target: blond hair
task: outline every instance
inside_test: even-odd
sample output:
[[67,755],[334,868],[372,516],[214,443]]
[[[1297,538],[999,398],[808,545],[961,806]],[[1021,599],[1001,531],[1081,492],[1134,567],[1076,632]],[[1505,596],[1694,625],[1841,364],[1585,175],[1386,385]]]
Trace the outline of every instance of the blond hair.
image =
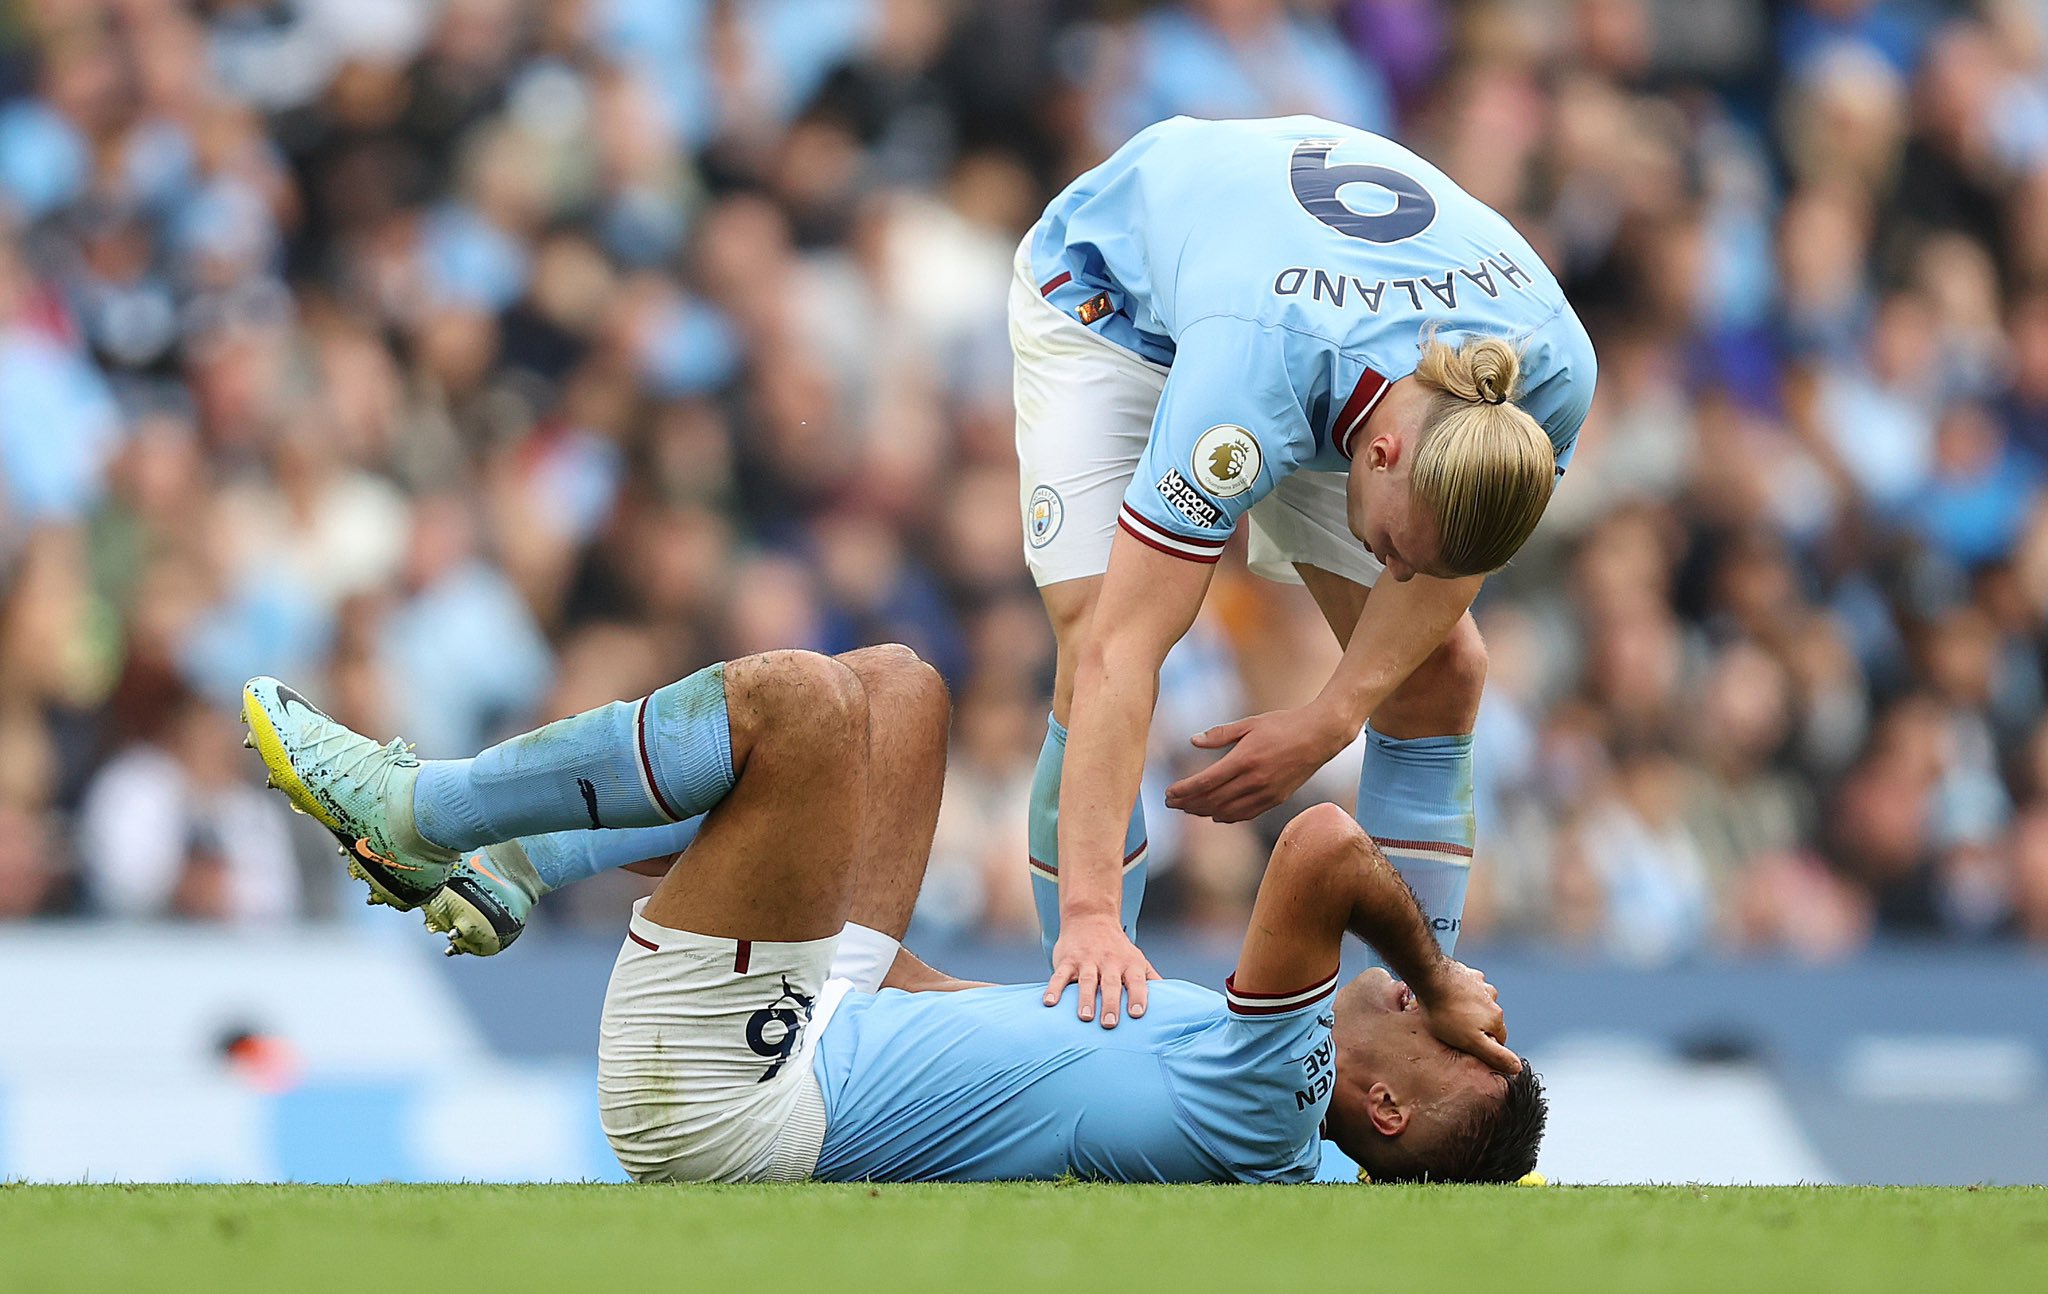
[[1413,376],[1432,394],[1423,416],[1411,471],[1410,497],[1435,518],[1439,533],[1439,565],[1458,575],[1484,574],[1505,565],[1527,539],[1546,508],[1555,480],[1556,454],[1540,423],[1514,403],[1522,356],[1513,344],[1496,337],[1475,338],[1455,347],[1428,336]]

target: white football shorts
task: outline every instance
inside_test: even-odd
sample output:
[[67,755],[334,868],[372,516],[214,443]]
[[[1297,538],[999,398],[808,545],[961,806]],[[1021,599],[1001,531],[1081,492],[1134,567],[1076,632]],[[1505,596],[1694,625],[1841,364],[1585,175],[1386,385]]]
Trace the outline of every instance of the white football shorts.
[[[1099,336],[1045,299],[1032,277],[1028,234],[1016,253],[1009,306],[1025,558],[1039,587],[1105,572],[1118,513],[1146,446],[1168,371]],[[1349,531],[1345,474],[1299,470],[1250,510],[1248,562],[1254,572],[1277,582],[1300,583],[1294,564],[1311,565],[1371,587],[1383,567]]]
[[851,982],[829,978],[838,938],[782,943],[715,938],[658,926],[643,916],[644,899],[634,905],[628,934],[612,973],[601,1017],[598,1084],[601,1124],[623,1168],[637,1181],[740,1182],[802,1180],[814,1170],[825,1132],[825,1104],[812,1072],[816,1042]]

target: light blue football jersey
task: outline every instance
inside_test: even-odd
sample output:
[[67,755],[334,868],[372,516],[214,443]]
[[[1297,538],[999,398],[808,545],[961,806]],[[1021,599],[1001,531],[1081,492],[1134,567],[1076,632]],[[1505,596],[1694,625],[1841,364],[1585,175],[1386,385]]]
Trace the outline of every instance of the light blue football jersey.
[[1302,1182],[1314,1179],[1322,1157],[1320,1126],[1334,1079],[1331,1003],[1335,977],[1316,989],[1281,999],[1229,998],[1188,982],[1165,980],[1151,986],[1147,1013],[1108,1030],[1077,1019],[1075,988],[1054,1008],[1042,1004],[1043,985],[1001,986],[956,993],[852,994],[839,1006],[818,1044],[814,1071],[824,1096],[828,1127],[814,1176],[822,1180],[955,1181],[1081,1178],[1126,1182]]
[[1524,348],[1518,402],[1545,427],[1563,471],[1592,399],[1596,365],[1590,341],[1551,273],[1509,223],[1416,154],[1384,137],[1322,119],[1298,116],[1250,121],[1170,120],[1144,130],[1055,198],[1034,230],[1028,254],[1045,298],[1099,335],[1169,370],[1145,456],[1127,492],[1121,522],[1139,538],[1188,558],[1213,562],[1244,512],[1296,469],[1347,470],[1349,441],[1388,385],[1413,371],[1428,331],[1455,345],[1472,335],[1504,336]]

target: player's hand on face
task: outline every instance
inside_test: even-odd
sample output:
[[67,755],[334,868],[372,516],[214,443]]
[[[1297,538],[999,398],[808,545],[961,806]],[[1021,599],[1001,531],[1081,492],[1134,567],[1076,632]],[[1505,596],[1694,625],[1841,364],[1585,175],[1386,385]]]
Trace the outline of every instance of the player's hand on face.
[[1166,794],[1167,807],[1221,822],[1248,821],[1285,801],[1354,737],[1313,705],[1294,709],[1269,712],[1208,729],[1190,740],[1199,749],[1231,748],[1212,765],[1171,785]]
[[1065,919],[1053,952],[1054,969],[1043,1000],[1048,1007],[1056,1005],[1068,984],[1079,984],[1078,1017],[1083,1021],[1099,1020],[1104,1029],[1116,1026],[1123,1001],[1128,997],[1128,1015],[1138,1017],[1145,1013],[1148,981],[1160,977],[1140,950],[1132,943],[1114,918]]
[[1431,1032],[1447,1046],[1473,1055],[1501,1074],[1519,1074],[1522,1062],[1506,1047],[1507,1029],[1496,989],[1475,969],[1447,958],[1428,986],[1416,988],[1417,999]]

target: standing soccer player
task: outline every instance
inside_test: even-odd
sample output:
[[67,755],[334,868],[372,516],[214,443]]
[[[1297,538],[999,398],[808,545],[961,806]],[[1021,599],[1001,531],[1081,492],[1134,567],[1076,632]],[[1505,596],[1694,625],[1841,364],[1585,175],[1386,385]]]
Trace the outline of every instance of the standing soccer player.
[[1370,724],[1356,815],[1403,875],[1448,955],[1459,931],[1473,842],[1471,739],[1486,660],[1469,608],[1486,574],[1508,562],[1539,520],[1591,402],[1596,369],[1591,344],[1553,277],[1510,224],[1413,152],[1373,134],[1314,117],[1254,121],[1171,120],[1146,130],[1058,195],[1019,248],[1010,305],[1026,554],[1059,640],[1054,710],[1033,783],[1030,837],[1033,889],[1053,970],[1045,1002],[1078,981],[1081,1017],[1114,1026],[1123,998],[1141,1015],[1151,968],[1132,940],[1144,885],[1146,833],[1138,792],[1161,663],[1198,614],[1215,563],[1241,518],[1250,516],[1250,567],[1269,579],[1305,583],[1345,650],[1335,674],[1309,705],[1226,724],[1194,738],[1202,748],[1232,748],[1212,766],[1168,788],[1168,806],[1227,822],[1249,819],[1280,803]]

